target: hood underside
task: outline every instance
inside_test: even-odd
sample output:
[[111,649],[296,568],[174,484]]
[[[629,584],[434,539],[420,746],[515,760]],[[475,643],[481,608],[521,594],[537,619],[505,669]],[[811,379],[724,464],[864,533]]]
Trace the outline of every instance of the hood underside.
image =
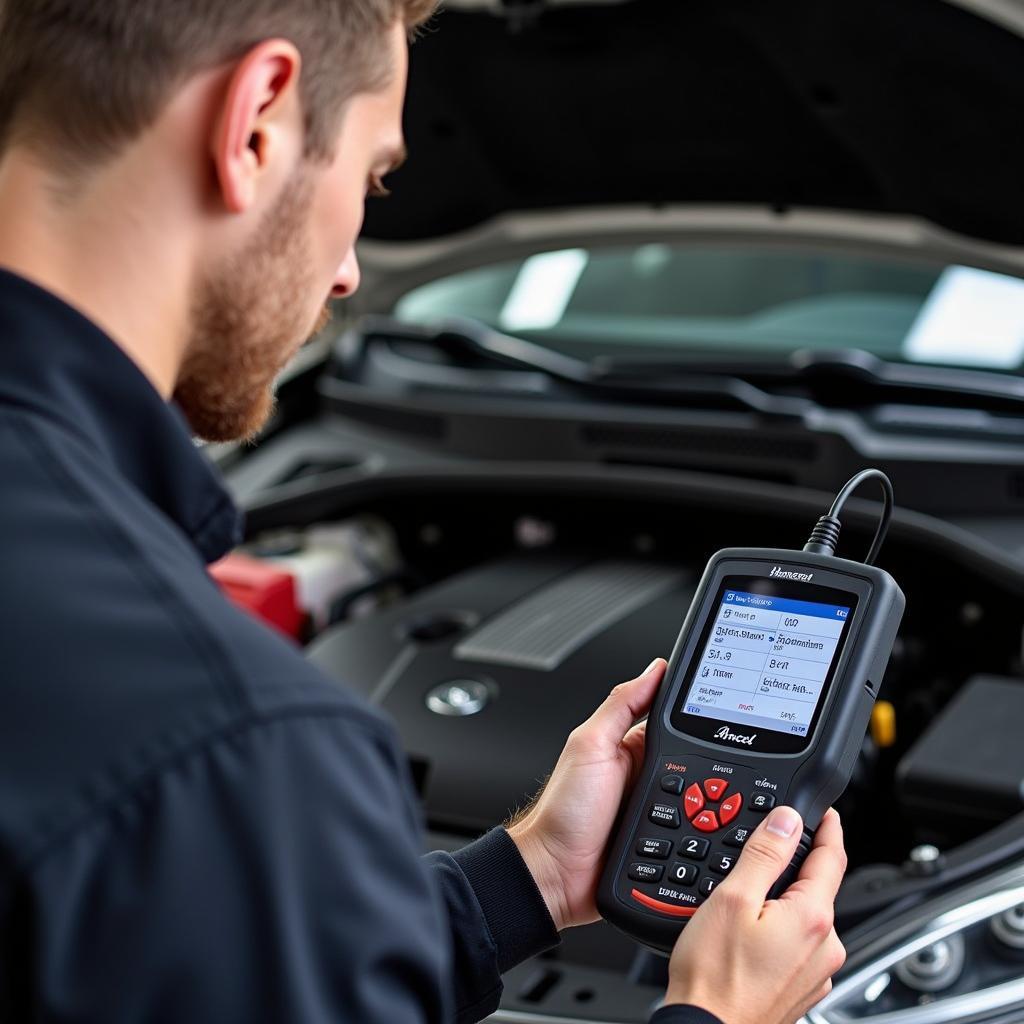
[[876,212],[920,217],[957,233],[1008,245],[1024,245],[1024,39],[1010,30],[945,0],[714,0],[631,0],[614,4],[534,6],[532,17],[512,19],[485,11],[445,10],[412,49],[405,127],[411,158],[389,181],[394,196],[368,206],[364,236],[381,241],[423,240],[466,230],[505,212],[613,204],[731,203]]

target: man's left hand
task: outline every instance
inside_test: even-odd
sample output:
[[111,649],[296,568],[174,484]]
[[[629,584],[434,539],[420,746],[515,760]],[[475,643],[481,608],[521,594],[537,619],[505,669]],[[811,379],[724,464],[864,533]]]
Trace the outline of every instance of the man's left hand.
[[558,930],[597,921],[596,890],[608,839],[624,794],[636,780],[643,758],[646,723],[633,724],[648,711],[666,667],[665,660],[657,658],[639,678],[616,686],[589,719],[571,733],[556,766],[542,792],[526,812],[508,827],[509,835],[517,845],[540,890]]

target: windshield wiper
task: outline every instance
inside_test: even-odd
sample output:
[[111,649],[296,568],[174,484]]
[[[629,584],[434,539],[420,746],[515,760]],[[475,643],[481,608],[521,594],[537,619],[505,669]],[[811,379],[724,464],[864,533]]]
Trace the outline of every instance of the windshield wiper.
[[680,360],[603,358],[599,360],[607,379],[642,379],[648,375],[671,381],[674,372],[733,373],[764,384],[785,385],[802,385],[819,398],[827,392],[842,392],[842,398],[851,404],[868,404],[933,401],[939,405],[982,407],[990,411],[1010,411],[1020,413],[1024,404],[1024,379],[1015,375],[965,368],[942,367],[890,362],[858,349],[826,350],[803,349],[780,360],[711,360],[694,364]]
[[1020,406],[1024,401],[1024,379],[1014,375],[967,368],[959,368],[890,362],[860,350],[811,351],[805,350],[793,354],[790,361],[794,371],[806,378],[820,378],[849,381],[879,391],[902,391],[940,395],[947,400],[951,394],[976,399],[1006,403],[1008,407]]
[[[688,401],[718,408],[725,404],[769,418],[799,419],[827,407],[854,409],[899,404],[956,408],[1020,414],[1024,411],[1024,377],[981,370],[891,362],[859,349],[816,350],[807,348],[776,358],[750,356],[718,358],[642,357],[600,356],[586,361],[529,340],[510,335],[468,317],[447,318],[433,330],[416,331],[416,339],[456,355],[470,356],[484,362],[546,375],[548,379],[599,397],[656,401],[660,404],[682,404]],[[396,323],[389,318],[366,317],[362,336],[395,337]]]
[[520,369],[543,373],[553,379],[576,388],[607,397],[657,398],[660,402],[678,404],[688,399],[716,402],[729,401],[740,408],[770,418],[801,419],[818,405],[809,399],[769,393],[739,375],[702,372],[699,368],[678,367],[667,373],[634,372],[611,365],[604,359],[584,360],[555,351],[545,346],[501,332],[479,321],[462,317],[443,320],[429,340],[446,350],[454,349]]

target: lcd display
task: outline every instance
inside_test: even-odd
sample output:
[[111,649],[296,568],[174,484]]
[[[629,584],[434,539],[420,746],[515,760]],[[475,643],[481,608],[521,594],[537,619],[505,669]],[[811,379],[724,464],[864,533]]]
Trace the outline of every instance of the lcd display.
[[679,710],[685,715],[716,720],[752,728],[773,730],[800,737],[807,736],[820,699],[831,674],[852,605],[827,604],[789,597],[725,588],[691,682]]

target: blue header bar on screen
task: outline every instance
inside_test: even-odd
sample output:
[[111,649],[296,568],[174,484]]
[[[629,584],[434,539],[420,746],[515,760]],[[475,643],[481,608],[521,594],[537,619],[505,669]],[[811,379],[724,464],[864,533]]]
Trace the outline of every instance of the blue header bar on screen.
[[845,620],[848,616],[850,607],[838,606],[746,592],[727,590],[723,597],[722,606],[733,605],[746,606],[763,610],[819,617],[834,620]]

